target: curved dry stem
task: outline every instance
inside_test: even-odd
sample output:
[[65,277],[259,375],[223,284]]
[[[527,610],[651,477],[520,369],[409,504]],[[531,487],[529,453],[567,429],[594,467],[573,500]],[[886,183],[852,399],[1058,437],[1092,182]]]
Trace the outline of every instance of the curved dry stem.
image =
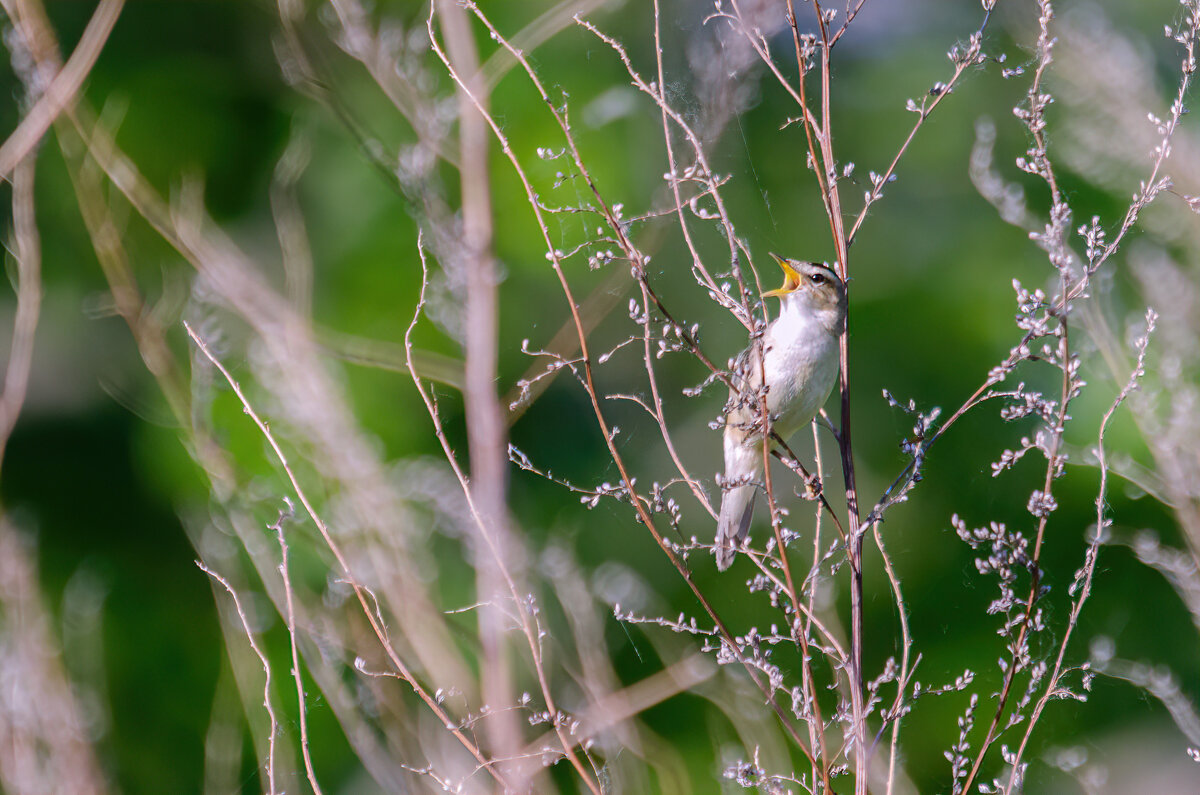
[[284,534],[284,525],[292,511],[291,500],[287,499],[288,513],[281,511],[273,528],[276,532],[276,538],[280,551],[280,563],[278,568],[284,591],[286,608],[285,621],[288,634],[292,666],[291,670],[296,689],[298,716],[300,731],[300,745],[308,781],[315,795],[323,795],[317,779],[311,757],[308,729],[307,706],[297,641],[296,614],[288,560],[289,549]]
[[279,724],[273,708],[271,696],[271,667],[267,657],[254,638],[254,634],[237,593],[225,578],[200,561],[196,561],[197,566],[225,589],[232,599],[245,636],[262,666],[264,674],[263,695],[263,704],[269,720],[268,753],[265,763],[269,795],[278,794],[275,778],[275,749],[279,728]]

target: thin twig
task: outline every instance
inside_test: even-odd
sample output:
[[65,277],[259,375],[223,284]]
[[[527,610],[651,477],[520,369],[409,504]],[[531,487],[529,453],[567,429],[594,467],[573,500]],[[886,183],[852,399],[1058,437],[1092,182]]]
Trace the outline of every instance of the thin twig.
[[271,692],[271,667],[268,659],[255,640],[255,636],[237,593],[226,579],[197,559],[195,562],[198,567],[221,585],[231,596],[244,633],[252,649],[261,662],[264,673],[263,702],[269,721],[268,755],[265,763],[268,780],[268,792],[273,795],[278,792],[275,780],[275,748],[279,725],[272,705]]
[[288,561],[288,547],[284,534],[284,526],[292,511],[291,501],[285,498],[288,506],[288,513],[281,511],[274,526],[281,557],[278,569],[284,589],[286,609],[285,619],[288,632],[292,665],[291,670],[296,688],[299,724],[300,728],[300,744],[307,777],[315,795],[322,795],[322,791],[317,780],[311,758],[307,718],[307,705],[298,649],[294,600],[294,590],[291,583]]

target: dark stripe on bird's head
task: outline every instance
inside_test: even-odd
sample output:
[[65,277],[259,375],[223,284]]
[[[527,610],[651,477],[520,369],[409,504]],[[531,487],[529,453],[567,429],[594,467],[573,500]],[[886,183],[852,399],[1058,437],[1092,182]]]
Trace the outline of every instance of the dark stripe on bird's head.
[[772,251],[771,255],[785,273],[785,282],[780,288],[764,292],[762,297],[783,297],[800,289],[802,285],[809,284],[819,287],[829,284],[836,285],[839,289],[843,286],[841,280],[833,269],[822,263],[803,261],[781,257]]

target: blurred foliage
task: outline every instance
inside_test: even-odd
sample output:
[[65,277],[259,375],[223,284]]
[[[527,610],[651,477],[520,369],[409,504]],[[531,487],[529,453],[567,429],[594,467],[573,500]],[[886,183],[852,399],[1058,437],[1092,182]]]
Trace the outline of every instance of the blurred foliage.
[[[97,745],[116,792],[199,793],[214,693],[230,686],[217,614],[184,526],[208,502],[207,487],[120,320],[105,311],[104,286],[56,147],[42,147],[37,195],[47,295],[29,399],[6,456],[0,495],[37,541],[43,586],[57,612],[72,582],[90,577],[102,598],[103,656],[100,678],[83,682],[107,698]],[[166,196],[190,175],[204,179],[206,207],[276,283],[283,282],[269,199],[271,176],[290,141],[303,137],[310,160],[298,186],[315,265],[311,312],[318,328],[397,343],[410,320],[420,282],[415,226],[395,185],[371,163],[372,152],[392,152],[410,133],[368,76],[325,41],[339,98],[367,137],[360,141],[335,113],[285,84],[271,51],[279,22],[266,2],[129,2],[88,83],[85,96],[118,129],[117,142]],[[1042,285],[1050,271],[1023,231],[1000,222],[966,177],[976,118],[990,115],[999,127],[996,162],[1006,169],[1027,144],[1010,111],[1023,89],[990,68],[971,74],[921,131],[853,249],[850,315],[854,427],[861,493],[878,496],[905,463],[897,447],[912,423],[879,398],[882,388],[922,406],[957,406],[1016,341],[1012,279]],[[1026,521],[1027,490],[991,477],[988,464],[1021,433],[986,408],[968,417],[935,448],[914,499],[890,513],[884,535],[901,568],[925,683],[951,682],[965,667],[995,677],[996,622],[983,616],[994,586],[979,575],[948,519],[957,511],[971,524]],[[869,3],[839,53],[834,100],[838,149],[862,174],[884,168],[913,121],[902,105],[946,76],[945,50],[977,25],[979,3]],[[830,259],[829,237],[798,126],[779,129],[794,110],[780,90],[763,80],[751,108],[736,119],[713,150],[715,169],[732,177],[725,199],[752,252]],[[572,26],[533,52],[536,67],[578,109],[578,139],[601,190],[633,215],[647,210],[665,169],[658,112],[632,89],[617,58],[587,33]],[[1115,547],[1104,551],[1095,594],[1083,617],[1075,661],[1092,635],[1108,635],[1127,653],[1173,669],[1194,702],[1200,690],[1200,650],[1186,611],[1161,577]],[[536,549],[550,540],[569,546],[591,576],[612,560],[629,565],[654,589],[653,602],[665,616],[694,608],[685,589],[645,532],[615,505],[584,511],[576,496],[514,471],[509,501]],[[530,365],[519,344],[543,345],[569,317],[518,184],[493,146],[497,249],[503,268],[499,390],[504,393]],[[583,394],[561,377],[511,429],[512,440],[535,461],[578,483],[616,480]],[[388,461],[441,455],[407,373],[333,362],[357,416]],[[1039,749],[1166,721],[1162,708],[1132,688],[1104,684],[1089,703],[1055,703],[1039,736]],[[672,237],[654,253],[652,280],[671,285],[674,312],[701,326],[717,362],[745,347],[745,334],[687,278],[683,250]],[[549,186],[557,166],[533,153],[562,143],[529,82],[514,70],[497,86],[491,105],[537,179]],[[903,758],[921,792],[942,791],[949,780],[942,753],[955,740],[964,695],[923,702],[909,720]],[[689,695],[652,709],[645,720],[695,770],[737,737],[708,702]],[[1053,594],[1062,595],[1079,563],[1099,476],[1081,465],[1065,483],[1044,560]],[[126,217],[121,235],[149,298],[179,306],[194,274],[143,222]],[[226,394],[215,405],[221,445],[233,453],[265,507],[285,492],[258,433]],[[724,399],[711,389],[699,398],[669,402],[684,455],[710,483],[719,463],[719,434],[707,429]],[[371,792],[320,699],[312,706],[318,771],[331,792]],[[711,4],[680,2],[664,12],[670,90],[685,109],[691,102],[686,55]],[[589,15],[649,71],[653,62],[648,4],[627,1]],[[1118,480],[1108,501],[1120,528],[1151,528],[1167,542],[1179,542],[1170,512]],[[606,633],[625,681],[637,681],[662,665],[650,641],[608,617]],[[701,560],[696,575],[738,626],[770,615],[736,577],[721,579]],[[1173,3],[1113,3],[1105,9],[1134,40],[1156,48]],[[1032,20],[1027,4],[1002,4],[985,46],[1021,63]],[[867,637],[890,636],[896,617],[876,560],[869,561]],[[47,8],[68,52],[85,24],[92,4],[55,2]],[[1067,186],[1075,206],[1110,217],[1123,200],[1074,177]],[[1092,428],[1119,386],[1096,369],[1096,392],[1077,405],[1080,427]],[[512,33],[551,3],[487,3],[498,27]],[[694,360],[664,360],[660,376],[674,397],[705,375]],[[653,429],[614,408],[626,452],[637,461],[658,454],[640,443]],[[415,30],[425,23],[423,5],[397,0],[376,4],[375,15]],[[436,385],[453,443],[465,450],[460,400],[453,388]],[[456,359],[462,354],[450,338],[425,323],[415,335],[419,347]],[[613,341],[628,333],[624,297],[597,334]],[[1143,455],[1126,418],[1116,421],[1110,444]],[[246,739],[241,791],[257,791],[253,751]],[[710,538],[712,521],[693,510],[684,533]],[[570,273],[580,296],[602,283],[604,273]],[[717,764],[693,781],[697,792],[717,792]],[[868,644],[866,669],[877,670],[892,648]],[[547,196],[567,204],[583,194],[570,182]],[[11,327],[12,297],[0,297],[0,326]],[[4,97],[20,91],[7,68],[0,75]],[[18,120],[9,101],[0,128],[6,135]],[[470,580],[440,586],[468,600]],[[280,652],[287,645],[276,618],[269,638]],[[314,20],[305,33],[319,41],[323,26]],[[1044,793],[1063,782],[1047,772]],[[1120,274],[1111,289],[1134,289]],[[186,350],[178,328],[171,343]]]

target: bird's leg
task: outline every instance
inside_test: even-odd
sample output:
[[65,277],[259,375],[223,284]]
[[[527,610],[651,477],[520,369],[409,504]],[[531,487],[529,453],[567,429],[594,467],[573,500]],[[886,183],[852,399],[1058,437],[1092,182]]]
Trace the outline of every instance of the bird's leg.
[[824,495],[822,485],[818,477],[809,473],[800,462],[798,458],[778,435],[773,435],[772,440],[788,454],[786,458],[774,444],[771,453],[805,481],[805,499],[817,500],[828,513],[844,542],[846,536],[840,520],[827,500]]
[[831,432],[836,442],[840,445],[841,443],[841,437],[838,429],[833,422],[824,408],[821,408],[817,415],[823,424],[825,428]]
[[[772,436],[776,446],[772,450],[772,454],[791,470],[802,478],[805,484],[804,499],[812,501],[820,499],[823,494],[821,483],[818,477],[808,472],[799,459],[779,435],[773,433]],[[780,447],[786,452],[786,456],[780,452]]]

